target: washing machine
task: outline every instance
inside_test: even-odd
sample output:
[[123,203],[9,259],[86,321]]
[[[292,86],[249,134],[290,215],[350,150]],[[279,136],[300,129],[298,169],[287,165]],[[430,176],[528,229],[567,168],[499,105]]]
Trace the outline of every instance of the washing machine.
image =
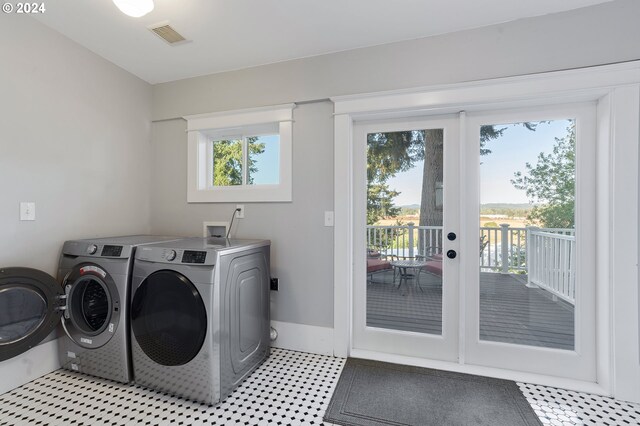
[[132,338],[132,357],[135,382],[140,385],[195,401],[212,405],[221,401],[269,356],[270,339],[269,286],[270,242],[266,240],[243,240],[212,238],[193,238],[178,241],[154,244],[142,247],[136,252],[132,280],[131,320]]
[[14,357],[38,344],[61,322],[65,334],[59,339],[59,358],[63,368],[125,383],[132,381],[129,338],[128,303],[133,255],[137,247],[154,242],[175,240],[176,237],[139,235],[134,236],[68,241],[64,243],[59,263],[58,280],[43,272],[29,268],[0,268],[0,361]]
[[118,237],[68,241],[64,243],[59,265],[58,276],[65,293],[67,303],[63,315],[62,325],[66,334],[59,342],[59,357],[63,368],[121,382],[127,383],[133,380],[131,362],[129,312],[129,305],[131,278],[134,256],[138,248],[152,243],[174,241],[181,237],[167,236],[134,235]]

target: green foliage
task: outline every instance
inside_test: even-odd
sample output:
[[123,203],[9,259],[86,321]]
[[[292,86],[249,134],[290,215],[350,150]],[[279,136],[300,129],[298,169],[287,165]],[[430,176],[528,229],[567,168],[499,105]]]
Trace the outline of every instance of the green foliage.
[[424,159],[424,131],[402,131],[398,132],[380,133],[367,134],[367,178],[368,182],[379,183],[383,183],[396,174],[411,169],[415,163]]
[[491,154],[491,150],[485,148],[487,142],[494,139],[500,138],[506,129],[507,128],[498,128],[492,125],[485,125],[480,128],[480,156]]
[[536,204],[527,216],[530,221],[541,224],[545,227],[554,228],[574,228],[575,217],[575,121],[571,121],[567,131],[567,135],[561,138],[555,138],[555,143],[550,154],[540,153],[535,166],[526,163],[526,173],[516,172],[511,182],[517,189],[525,190],[527,195],[531,202]]
[[[242,185],[243,156],[242,149],[242,140],[222,140],[214,142],[213,155],[213,186],[225,186]],[[265,148],[265,143],[256,143],[258,137],[247,137],[249,155],[247,160],[249,169],[249,179],[248,184],[253,184],[253,177],[258,170],[252,158],[264,152]]]
[[398,192],[390,189],[386,183],[368,183],[367,194],[367,224],[371,225],[385,217],[397,217],[400,211],[400,208],[393,205],[393,198],[400,194]]
[[488,222],[483,225],[483,227],[490,227],[497,228],[499,227],[497,223],[492,221],[493,222]]
[[374,224],[383,217],[396,217],[400,212],[400,208],[394,206],[393,200],[400,192],[390,189],[387,184],[387,180],[399,173],[411,169],[417,161],[421,161],[424,157],[424,131],[402,131],[401,132],[375,133],[367,135],[367,224]]

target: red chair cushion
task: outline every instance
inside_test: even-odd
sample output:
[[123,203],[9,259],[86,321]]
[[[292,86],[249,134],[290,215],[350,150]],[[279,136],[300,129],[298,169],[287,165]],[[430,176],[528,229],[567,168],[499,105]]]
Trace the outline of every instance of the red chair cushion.
[[425,270],[434,274],[438,276],[442,276],[443,266],[441,261],[436,260],[432,260],[425,263],[428,263],[422,268]]
[[367,273],[370,273],[391,268],[390,262],[386,260],[378,259],[367,259]]

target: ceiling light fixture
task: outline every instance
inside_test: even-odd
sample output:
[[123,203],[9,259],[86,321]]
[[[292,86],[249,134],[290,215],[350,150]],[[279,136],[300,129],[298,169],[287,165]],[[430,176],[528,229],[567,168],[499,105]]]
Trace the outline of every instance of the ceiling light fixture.
[[141,17],[152,11],[154,9],[154,5],[153,0],[113,0],[113,2],[118,8],[121,12],[129,16],[134,17]]

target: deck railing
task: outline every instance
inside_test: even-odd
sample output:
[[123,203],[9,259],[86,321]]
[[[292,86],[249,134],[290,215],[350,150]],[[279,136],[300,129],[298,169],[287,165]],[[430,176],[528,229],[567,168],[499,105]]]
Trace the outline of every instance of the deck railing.
[[537,228],[530,228],[528,234],[527,248],[528,278],[528,286],[537,286],[543,288],[558,297],[570,303],[575,305],[575,235],[564,235]]
[[416,226],[413,222],[406,225],[394,226],[367,226],[367,243],[369,248],[380,251],[387,255],[394,255],[400,257],[414,257],[417,255],[432,256],[442,252],[442,234],[443,230],[442,226]]
[[[526,227],[513,228],[506,224],[502,224],[498,227],[479,227],[479,244],[480,270],[486,272],[493,271],[503,273],[528,273],[528,286],[538,286],[567,301],[574,304],[575,294],[575,230],[567,228],[548,228]],[[391,226],[367,226],[367,243],[369,248],[400,257],[431,256],[442,253],[443,228],[439,226],[416,226],[413,222],[405,225]]]

